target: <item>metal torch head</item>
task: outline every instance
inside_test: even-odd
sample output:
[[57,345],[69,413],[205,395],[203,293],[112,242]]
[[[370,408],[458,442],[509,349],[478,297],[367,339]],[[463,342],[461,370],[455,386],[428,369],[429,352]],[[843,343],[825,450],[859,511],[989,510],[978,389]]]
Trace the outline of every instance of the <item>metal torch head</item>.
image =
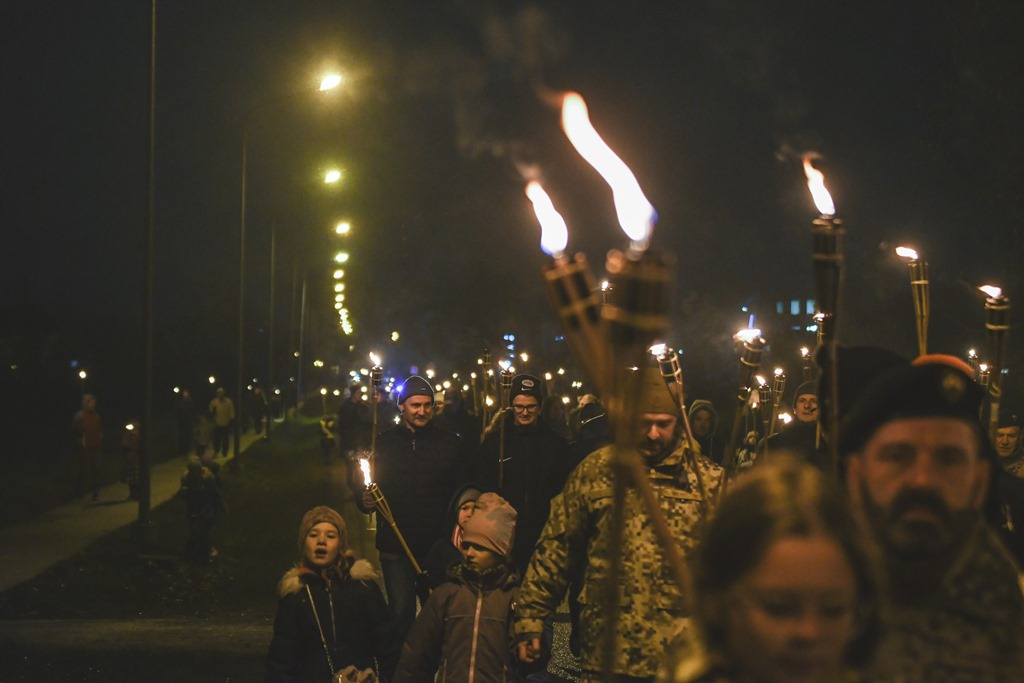
[[372,384],[375,388],[379,389],[382,383],[383,375],[383,370],[381,366],[376,366],[376,365],[371,368],[371,380]]

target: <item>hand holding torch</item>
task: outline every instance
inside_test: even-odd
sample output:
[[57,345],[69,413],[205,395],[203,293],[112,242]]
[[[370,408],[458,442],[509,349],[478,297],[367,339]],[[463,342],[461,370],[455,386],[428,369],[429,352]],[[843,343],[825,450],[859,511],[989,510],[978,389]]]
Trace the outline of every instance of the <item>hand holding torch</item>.
[[362,457],[359,462],[364,479],[365,491],[369,496],[376,511],[380,515],[388,522],[417,574],[423,574],[422,569],[415,558],[397,525],[386,498],[378,485],[372,481],[370,469],[370,461]]

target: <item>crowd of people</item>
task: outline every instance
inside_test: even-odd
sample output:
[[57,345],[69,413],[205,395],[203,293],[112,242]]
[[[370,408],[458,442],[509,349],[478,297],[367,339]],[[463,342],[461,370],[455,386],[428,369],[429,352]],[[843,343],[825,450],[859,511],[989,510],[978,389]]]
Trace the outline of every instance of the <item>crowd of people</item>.
[[[840,396],[838,442],[830,449],[831,430],[820,428],[819,386],[802,383],[792,397],[794,424],[779,434],[752,434],[729,462],[712,404],[694,399],[688,411],[655,368],[643,369],[631,450],[611,445],[606,414],[596,396],[588,395],[570,417],[544,419],[544,382],[525,373],[514,377],[505,405],[484,430],[456,389],[441,393],[418,375],[406,379],[397,400],[398,421],[385,420],[372,457],[374,482],[386,495],[395,524],[378,524],[376,538],[386,602],[376,585],[377,573],[346,549],[344,520],[331,509],[310,510],[300,528],[301,562],[282,582],[281,601],[269,658],[268,681],[342,680],[429,681],[546,681],[554,614],[567,598],[572,616],[572,647],[583,683],[782,681],[831,682],[1015,681],[1024,676],[1024,600],[1018,564],[1023,464],[1020,418],[1007,412],[992,435],[983,425],[985,391],[960,359],[938,355],[866,365],[857,350],[842,356],[839,377],[854,376]],[[353,457],[364,455],[368,444],[363,396],[354,388],[325,441]],[[639,459],[642,480],[622,490],[623,449]],[[349,480],[362,511],[373,512],[379,501],[353,475]],[[681,575],[672,558],[676,553],[686,558]],[[357,634],[347,630],[353,619],[362,625]]]

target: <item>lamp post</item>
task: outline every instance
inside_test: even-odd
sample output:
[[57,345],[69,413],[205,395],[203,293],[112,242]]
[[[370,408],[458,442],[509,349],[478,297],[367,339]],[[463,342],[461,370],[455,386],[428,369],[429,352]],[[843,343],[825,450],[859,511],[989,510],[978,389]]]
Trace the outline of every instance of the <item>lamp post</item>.
[[[236,406],[236,417],[234,423],[234,466],[240,465],[241,440],[241,421],[239,417],[242,409],[243,387],[244,328],[245,320],[244,310],[245,294],[245,255],[246,227],[248,147],[249,125],[251,116],[246,115],[242,122],[240,192],[239,261],[238,312],[236,386],[235,396]],[[339,74],[330,74],[321,81],[319,89],[322,92],[335,88],[343,82]]]

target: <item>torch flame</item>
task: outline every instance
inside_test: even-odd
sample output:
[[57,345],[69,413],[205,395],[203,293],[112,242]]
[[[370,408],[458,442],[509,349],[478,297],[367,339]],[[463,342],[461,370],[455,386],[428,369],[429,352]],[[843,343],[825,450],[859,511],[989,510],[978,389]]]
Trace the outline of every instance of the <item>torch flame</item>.
[[372,363],[376,366],[380,366],[381,360],[379,356],[375,352],[370,352],[369,357]]
[[1002,293],[1002,288],[992,285],[979,286],[979,290],[983,292],[992,298],[997,298],[1001,297]]
[[778,415],[779,420],[785,424],[790,424],[793,419],[791,415],[787,413],[783,412]]
[[800,350],[801,357],[806,359],[810,354],[810,350],[806,347],[802,347]]
[[741,342],[750,342],[761,337],[761,330],[756,328],[743,328],[734,335],[734,339]]
[[511,362],[507,359],[503,359],[499,361],[499,365],[503,371],[508,371],[511,366]]
[[649,347],[649,351],[652,355],[656,357],[660,357],[666,354],[668,348],[666,343],[658,343]]
[[775,377],[779,377],[783,375],[784,371],[782,367],[776,367],[773,372]]
[[767,381],[765,377],[762,375],[756,375],[755,377],[757,382],[759,386],[763,387],[763,386],[767,385]]
[[978,357],[977,354],[976,350],[972,348],[968,350],[968,357],[972,359],[976,359]]
[[909,247],[903,246],[898,246],[895,250],[896,254],[900,257],[915,261],[919,260],[919,256],[917,251]]
[[979,366],[980,372],[984,373],[989,371],[989,365],[985,363],[981,363]]
[[835,213],[835,207],[830,194],[825,187],[823,173],[814,168],[809,159],[804,159],[803,165],[809,189],[812,195],[815,204],[819,212],[825,216],[833,216]]
[[532,181],[527,184],[526,194],[533,204],[534,211],[541,226],[541,248],[547,254],[555,258],[561,257],[567,245],[568,233],[565,221],[555,208],[548,194],[537,181]]
[[562,127],[573,146],[587,162],[591,164],[611,187],[619,224],[631,241],[634,248],[643,251],[646,247],[657,218],[657,212],[644,195],[634,175],[624,163],[608,146],[592,126],[584,100],[578,93],[570,92],[564,96],[562,106]]
[[369,487],[373,484],[370,469],[370,463],[368,458],[359,458],[359,466],[362,472],[365,487]]

